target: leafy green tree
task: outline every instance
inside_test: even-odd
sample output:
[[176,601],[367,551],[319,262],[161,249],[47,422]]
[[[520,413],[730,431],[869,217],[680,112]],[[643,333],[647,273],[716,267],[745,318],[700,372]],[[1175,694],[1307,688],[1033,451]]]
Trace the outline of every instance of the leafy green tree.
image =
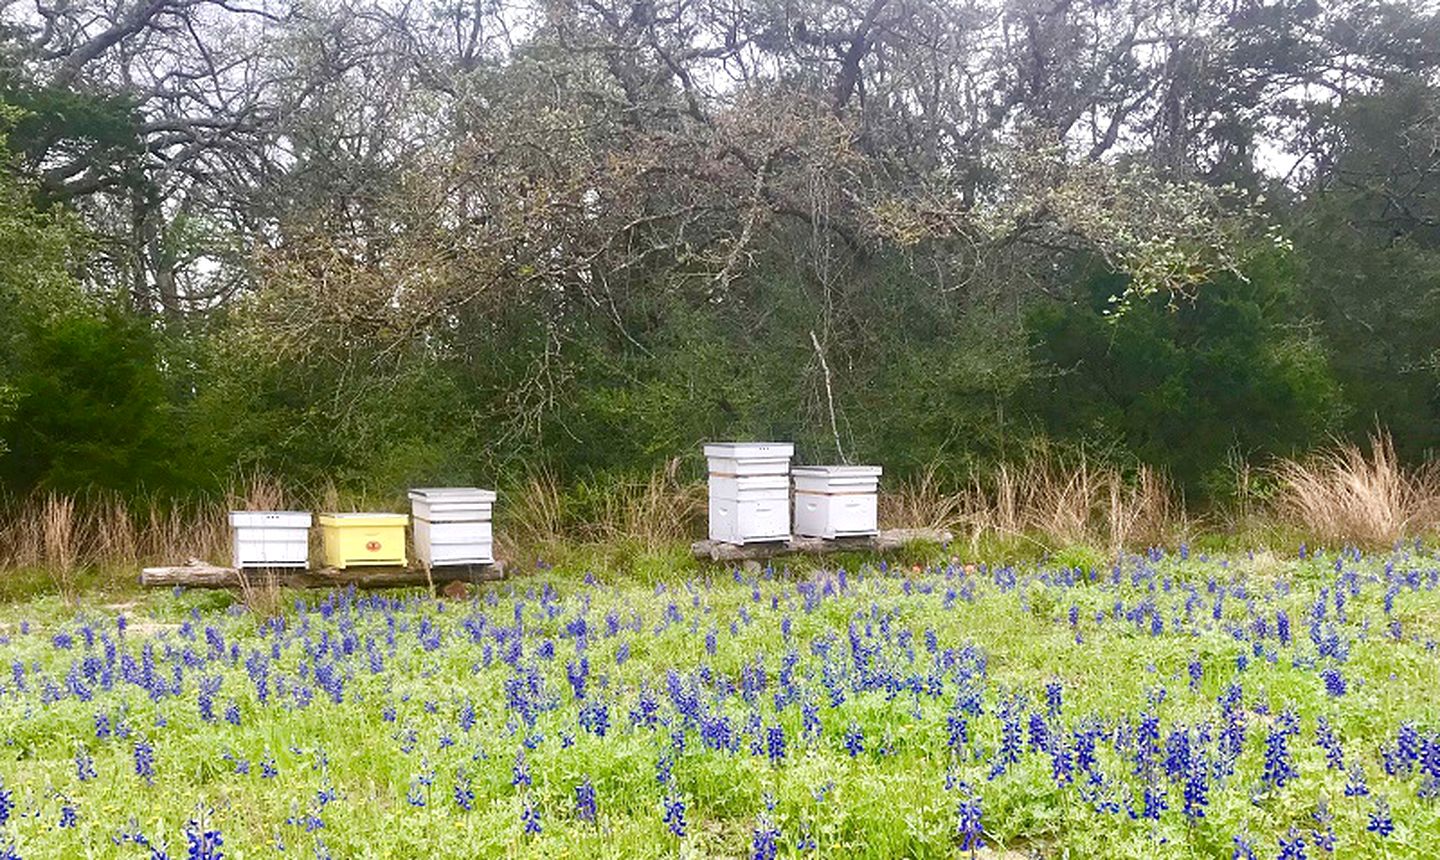
[[1249,458],[1293,454],[1323,440],[1344,413],[1340,389],[1330,374],[1321,344],[1297,323],[1293,262],[1276,252],[1253,261],[1244,278],[1223,276],[1172,307],[1159,299],[1137,304],[1120,316],[1109,314],[1110,297],[1123,288],[1123,277],[1105,271],[1082,273],[1081,286],[1073,300],[1038,306],[1030,316],[1029,327],[1037,379],[1019,393],[1016,406],[1038,419],[1046,433],[1110,448],[1166,468],[1184,488],[1201,494],[1223,492],[1225,463],[1232,451]]
[[[62,210],[36,211],[32,186],[0,165],[0,306],[8,310],[0,333],[0,439],[7,450],[0,456],[0,482],[21,491],[40,486],[75,491],[94,486],[133,489],[143,484],[160,485],[171,483],[177,445],[165,422],[170,398],[157,361],[156,338],[146,325],[120,307],[84,293],[75,275],[86,248],[80,229]],[[3,106],[0,131],[24,115],[12,106]]]
[[1380,424],[1390,428],[1399,451],[1412,460],[1440,448],[1440,260],[1440,88],[1413,80],[1346,102],[1334,110],[1315,145],[1321,160],[1304,202],[1295,210],[1295,239],[1306,303],[1328,348],[1331,363],[1353,406],[1345,430],[1358,438]]
[[[68,269],[73,259],[75,231],[66,218],[38,212],[32,207],[32,187],[11,173],[9,159],[0,154],[0,307],[4,309],[5,324],[0,325],[0,458],[4,458],[20,393],[16,378],[20,370],[18,353],[23,347],[30,320],[64,312],[79,302],[79,293]],[[23,111],[0,101],[0,153],[4,153],[10,128],[24,116]]]

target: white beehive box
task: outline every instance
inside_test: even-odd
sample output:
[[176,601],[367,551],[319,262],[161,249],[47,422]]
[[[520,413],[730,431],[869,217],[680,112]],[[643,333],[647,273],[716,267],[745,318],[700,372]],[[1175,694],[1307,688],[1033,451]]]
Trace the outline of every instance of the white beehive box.
[[429,568],[473,564],[490,564],[494,562],[492,512],[497,497],[494,491],[474,487],[414,488],[408,493],[412,504],[412,521],[415,555],[423,565]]
[[794,468],[792,475],[795,489],[794,530],[797,535],[830,539],[844,537],[872,535],[878,533],[878,483],[882,468],[873,466],[802,466]]
[[304,568],[308,565],[311,513],[302,512],[230,511],[229,517],[232,533],[233,564],[237,568]]
[[704,446],[709,468],[709,537],[714,540],[737,544],[788,540],[790,536],[789,467],[794,445],[787,443],[721,443]]

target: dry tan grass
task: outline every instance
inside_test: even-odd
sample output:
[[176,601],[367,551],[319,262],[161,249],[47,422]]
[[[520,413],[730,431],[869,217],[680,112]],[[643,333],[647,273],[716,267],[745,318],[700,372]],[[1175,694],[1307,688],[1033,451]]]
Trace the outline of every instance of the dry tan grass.
[[953,529],[965,522],[970,498],[964,493],[947,492],[943,487],[938,467],[932,463],[914,476],[902,480],[891,490],[882,492],[879,497],[879,515],[881,523],[886,526],[937,529]]
[[680,460],[672,459],[667,465],[652,472],[648,479],[622,482],[605,494],[599,516],[582,528],[593,541],[626,541],[654,551],[694,537],[707,514],[707,486],[698,482],[683,482],[678,479]]
[[1270,469],[1278,487],[1273,501],[1274,514],[1283,522],[1325,541],[1378,545],[1389,545],[1403,537],[1440,528],[1440,466],[1434,463],[1418,468],[1406,468],[1397,458],[1391,436],[1382,430],[1371,436],[1368,453],[1356,445],[1339,443],[1303,460],[1282,460]]
[[564,492],[554,474],[547,469],[538,469],[522,482],[518,491],[507,494],[498,507],[497,515],[500,520],[495,537],[497,555],[508,558],[519,558],[521,546],[533,551],[552,546],[563,539],[566,503]]
[[1084,458],[1070,464],[1041,448],[1019,463],[1002,465],[987,479],[976,478],[959,490],[945,491],[934,467],[881,495],[882,524],[888,527],[922,527],[951,529],[976,549],[988,536],[1029,541],[1049,550],[1080,542],[1113,551],[1158,543],[1186,528],[1186,518],[1171,488],[1160,473],[1143,465],[1130,477],[1114,466],[1096,464]]
[[67,603],[73,603],[76,596],[75,582],[76,558],[77,554],[75,520],[75,507],[73,498],[49,493],[40,503],[40,528],[45,556],[51,563],[46,566],[59,592]]
[[220,499],[174,499],[149,497],[128,501],[118,494],[94,492],[77,496],[43,493],[21,498],[0,498],[0,569],[41,568],[54,577],[63,595],[71,592],[76,571],[85,567],[126,568],[152,564],[179,563],[192,558],[224,562],[229,556],[229,529],[227,515],[229,509],[268,509],[286,498],[277,481],[256,479],[237,492],[234,488]]
[[576,512],[576,501],[550,470],[537,470],[523,484],[519,491],[506,494],[496,548],[512,558],[531,553],[548,551],[571,542],[622,542],[648,550],[659,550],[694,537],[702,528],[706,511],[706,488],[703,483],[682,481],[679,477],[680,462],[677,458],[642,479],[606,481],[593,492],[596,498],[583,515]]

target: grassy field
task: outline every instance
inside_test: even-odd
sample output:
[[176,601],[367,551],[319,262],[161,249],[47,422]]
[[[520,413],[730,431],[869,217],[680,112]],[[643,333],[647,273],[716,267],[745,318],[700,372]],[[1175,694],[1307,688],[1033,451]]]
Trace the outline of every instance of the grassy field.
[[5,606],[0,644],[0,841],[14,857],[178,857],[787,856],[1215,857],[1434,857],[1440,787],[1439,559],[1431,547],[1406,545],[1387,555],[1326,552],[1209,557],[1177,549],[1083,570],[1052,561],[1020,566],[858,564],[846,569],[691,572],[652,584],[552,568],[490,587],[468,602],[436,601],[424,595],[303,595],[277,620],[260,621],[225,593],[175,592],[75,612],[53,597]]

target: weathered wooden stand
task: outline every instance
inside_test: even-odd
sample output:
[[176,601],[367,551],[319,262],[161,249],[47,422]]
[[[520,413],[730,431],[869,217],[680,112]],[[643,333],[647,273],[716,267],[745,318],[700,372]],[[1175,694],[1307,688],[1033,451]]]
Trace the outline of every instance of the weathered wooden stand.
[[833,539],[794,537],[784,542],[755,543],[740,545],[704,539],[691,544],[693,557],[719,562],[761,561],[782,555],[813,554],[825,554],[839,552],[882,552],[893,551],[911,542],[949,543],[954,537],[949,531],[935,529],[894,529],[882,531],[873,536]]
[[248,570],[243,573],[235,568],[212,565],[202,561],[193,560],[185,565],[143,568],[140,583],[146,587],[235,588],[262,586],[272,583],[284,588],[344,588],[350,586],[365,589],[442,585],[453,582],[476,583],[503,579],[505,575],[503,562],[486,565],[449,566],[433,568],[428,574],[421,568],[378,567],[324,568],[310,570],[290,569]]

